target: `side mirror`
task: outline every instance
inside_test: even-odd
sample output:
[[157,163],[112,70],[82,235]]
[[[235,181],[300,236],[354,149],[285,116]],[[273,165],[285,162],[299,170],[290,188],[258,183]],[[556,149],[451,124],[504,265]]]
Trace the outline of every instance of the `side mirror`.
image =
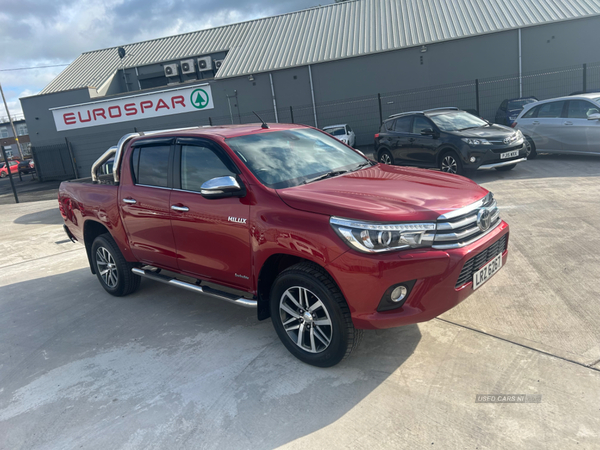
[[600,113],[592,113],[594,114],[590,114],[587,118],[589,120],[600,120]]
[[214,199],[245,195],[245,188],[241,187],[237,180],[231,176],[224,176],[222,177],[217,177],[209,180],[202,184],[200,194],[207,199]]
[[421,135],[430,136],[434,136],[435,134],[434,130],[430,128],[426,128],[421,130]]

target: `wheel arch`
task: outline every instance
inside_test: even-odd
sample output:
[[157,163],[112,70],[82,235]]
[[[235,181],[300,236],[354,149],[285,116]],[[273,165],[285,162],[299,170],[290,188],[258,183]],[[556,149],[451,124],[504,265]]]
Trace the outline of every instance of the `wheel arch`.
[[85,221],[83,229],[84,242],[91,272],[95,274],[94,266],[92,263],[92,257],[91,252],[92,244],[97,237],[103,234],[110,233],[107,227],[103,224],[99,222],[94,220],[89,219]]
[[285,253],[276,253],[269,256],[263,264],[260,270],[257,282],[257,295],[258,303],[257,312],[258,320],[263,320],[270,317],[269,301],[272,285],[279,274],[286,269],[301,262],[307,262],[316,265],[325,271],[337,286],[337,283],[334,278],[329,272],[326,267],[319,262],[296,255]]
[[393,154],[392,152],[388,147],[384,146],[379,146],[375,154],[375,158],[379,163],[379,158],[382,152],[385,151],[389,152],[392,156],[393,158]]
[[461,157],[460,152],[454,147],[450,145],[443,145],[439,150],[437,154],[436,163],[436,167],[439,167],[441,163],[443,156],[448,153],[451,152],[455,153],[460,159]]

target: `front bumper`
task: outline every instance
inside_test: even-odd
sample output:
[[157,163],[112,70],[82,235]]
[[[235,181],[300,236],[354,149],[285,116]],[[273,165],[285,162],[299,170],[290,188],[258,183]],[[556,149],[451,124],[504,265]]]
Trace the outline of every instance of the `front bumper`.
[[[360,329],[381,329],[427,321],[458,305],[473,292],[471,281],[457,288],[456,283],[465,262],[485,249],[505,235],[509,233],[509,226],[503,220],[492,232],[470,245],[460,248],[448,250],[420,250],[396,252],[388,254],[368,255],[349,250],[326,267],[340,287],[348,303],[354,325]],[[386,290],[392,285],[411,280],[416,281],[406,301],[400,308],[388,311],[377,312],[377,307]],[[507,259],[507,249],[502,252],[503,266]]]
[[525,157],[523,158],[505,160],[501,162],[488,164],[483,165],[479,166],[477,170],[490,170],[495,168],[507,166],[515,164],[526,161],[528,159]]
[[[470,147],[465,146],[461,150],[463,157],[463,164],[466,169],[475,170],[488,170],[509,165],[520,163],[527,159],[527,150],[525,144],[523,143],[518,145],[509,147],[497,145],[488,146]],[[501,159],[501,153],[516,151],[519,153],[515,156],[507,159]],[[470,157],[476,157],[476,162],[470,162]]]

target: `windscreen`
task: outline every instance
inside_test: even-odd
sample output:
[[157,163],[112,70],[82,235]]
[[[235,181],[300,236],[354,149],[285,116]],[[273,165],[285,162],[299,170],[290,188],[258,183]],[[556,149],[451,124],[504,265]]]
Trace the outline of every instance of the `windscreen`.
[[428,117],[443,131],[449,132],[456,131],[461,131],[472,128],[476,128],[489,125],[486,121],[464,111],[453,112],[433,115]]
[[346,130],[342,127],[338,127],[336,128],[332,128],[324,129],[324,131],[333,136],[339,136],[344,135],[346,134]]
[[530,99],[521,99],[513,100],[509,101],[508,105],[508,109],[511,110],[523,109],[524,106],[530,103],[532,103],[538,101],[532,98],[528,98]]
[[369,161],[364,157],[350,149],[329,135],[313,129],[291,129],[293,130],[276,131],[230,138],[225,141],[257,178],[266,186],[277,189],[295,186],[304,183],[329,172],[356,170]]

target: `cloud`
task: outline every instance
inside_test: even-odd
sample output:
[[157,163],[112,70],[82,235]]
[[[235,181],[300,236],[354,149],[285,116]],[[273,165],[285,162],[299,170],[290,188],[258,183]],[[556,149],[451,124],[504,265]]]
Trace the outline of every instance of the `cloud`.
[[[313,0],[283,0],[276,2],[261,2],[242,0],[201,0],[197,1],[175,0],[107,0],[100,2],[93,0],[22,0],[4,3],[0,15],[0,41],[3,51],[0,55],[0,69],[70,63],[83,52],[121,45],[229,24],[304,9],[319,5]],[[63,67],[22,71],[0,72],[0,79],[12,113],[21,113],[19,97],[36,94],[64,69]],[[4,109],[0,108],[0,116],[5,116]]]

